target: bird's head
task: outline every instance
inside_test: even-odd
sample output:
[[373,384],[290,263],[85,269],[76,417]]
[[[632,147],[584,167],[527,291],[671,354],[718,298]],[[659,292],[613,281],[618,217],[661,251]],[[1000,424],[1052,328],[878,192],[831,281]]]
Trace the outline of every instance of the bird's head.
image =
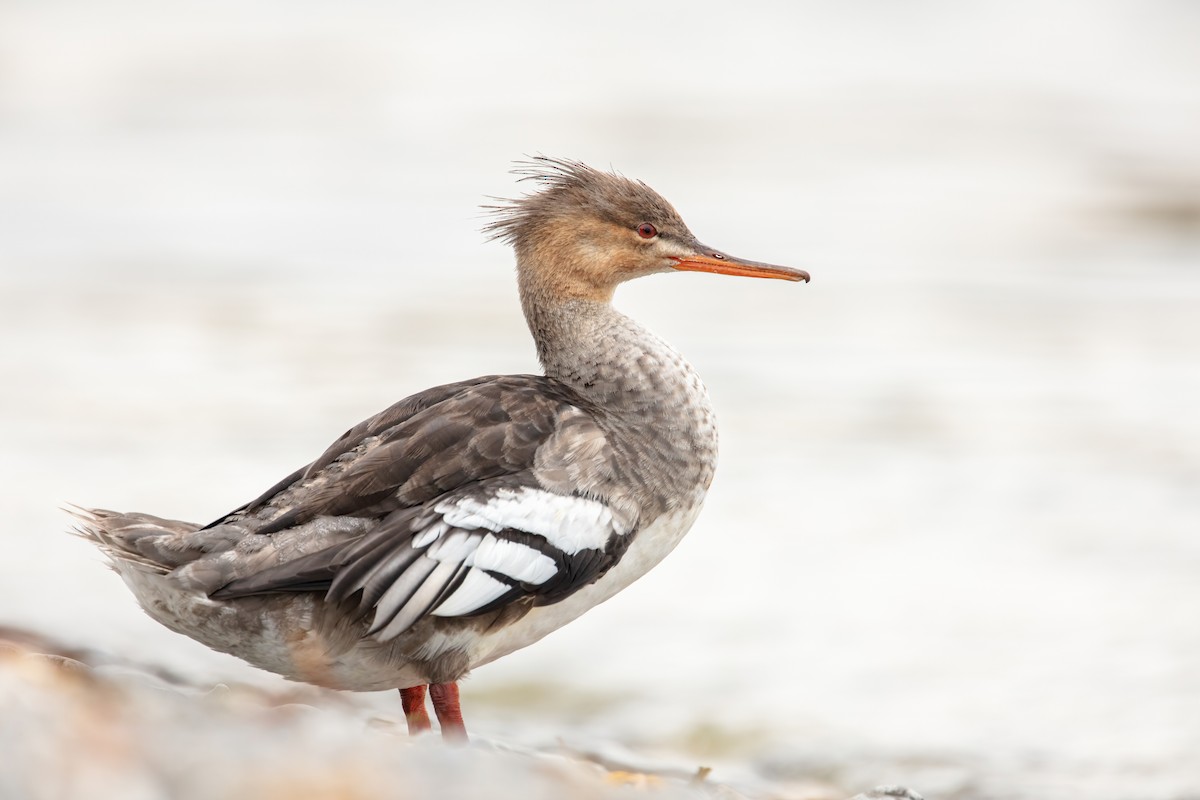
[[542,157],[520,164],[517,173],[543,185],[540,191],[489,209],[496,217],[484,230],[514,247],[523,292],[531,287],[560,297],[609,301],[617,285],[632,278],[669,271],[698,271],[728,275],[808,281],[810,276],[804,271],[736,258],[699,242],[670,203],[644,183],[594,169],[578,162]]

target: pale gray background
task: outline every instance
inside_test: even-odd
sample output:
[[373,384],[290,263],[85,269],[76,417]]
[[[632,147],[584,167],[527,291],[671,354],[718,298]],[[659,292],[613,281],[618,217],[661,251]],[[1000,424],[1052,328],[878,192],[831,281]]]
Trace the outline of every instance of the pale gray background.
[[658,277],[621,290],[617,304],[677,344],[707,379],[722,422],[723,460],[705,513],[683,546],[646,580],[543,643],[478,672],[464,691],[476,734],[520,742],[619,742],[635,753],[724,764],[726,772],[769,783],[831,768],[917,784],[930,794],[1175,798],[1200,783],[1200,79],[1200,5],[1185,1],[905,2],[674,4],[455,3],[8,1],[0,5],[0,433],[5,522],[0,530],[0,620],[213,680],[275,681],[155,625],[89,547],[64,535],[66,500],[205,521],[241,503],[313,456],[350,424],[425,386],[491,372],[535,370],[505,247],[482,242],[478,203],[520,191],[506,171],[523,152],[568,156],[643,179],[673,201],[702,240],[744,256],[810,269],[811,286],[692,275]]

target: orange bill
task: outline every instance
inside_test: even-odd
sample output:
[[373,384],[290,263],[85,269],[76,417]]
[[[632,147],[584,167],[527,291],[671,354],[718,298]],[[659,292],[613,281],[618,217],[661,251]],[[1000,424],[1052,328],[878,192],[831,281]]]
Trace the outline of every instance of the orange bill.
[[674,268],[681,271],[694,271],[737,276],[777,279],[808,282],[811,278],[806,271],[735,258],[713,250],[683,257],[671,256],[672,260],[676,262]]

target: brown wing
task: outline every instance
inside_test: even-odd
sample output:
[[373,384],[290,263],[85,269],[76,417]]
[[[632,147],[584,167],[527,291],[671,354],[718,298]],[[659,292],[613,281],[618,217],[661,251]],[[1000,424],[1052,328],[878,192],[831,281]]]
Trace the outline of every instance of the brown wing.
[[265,494],[209,526],[236,521],[248,525],[256,533],[271,533],[304,523],[318,516],[383,516],[391,510],[419,503],[473,481],[519,472],[532,466],[537,447],[554,433],[564,411],[574,407],[572,392],[555,381],[539,376],[515,375],[486,377],[432,389],[409,398],[350,429],[311,464],[284,479]]
[[[437,405],[472,387],[498,380],[500,376],[484,376],[475,379],[434,387],[401,400],[383,411],[359,423],[348,430],[328,447],[316,460],[287,476],[253,500],[205,526],[209,528],[256,514],[276,500],[284,491],[305,479],[310,479],[338,459],[353,451],[367,439],[380,434],[404,422],[424,410]],[[538,376],[507,376],[512,377],[528,377],[536,380]]]
[[[278,534],[321,517],[369,517],[379,521],[367,534],[233,580],[212,595],[218,599],[277,592],[318,591],[339,602],[357,596],[362,613],[375,613],[371,631],[386,639],[399,635],[424,616],[472,616],[521,599],[539,603],[555,603],[598,578],[621,557],[636,526],[636,512],[627,501],[612,497],[611,453],[603,434],[566,388],[549,379],[532,376],[504,376],[468,382],[416,411],[397,406],[353,429],[289,485],[235,513],[236,524],[258,523],[255,533]],[[389,413],[394,424],[379,423]]]

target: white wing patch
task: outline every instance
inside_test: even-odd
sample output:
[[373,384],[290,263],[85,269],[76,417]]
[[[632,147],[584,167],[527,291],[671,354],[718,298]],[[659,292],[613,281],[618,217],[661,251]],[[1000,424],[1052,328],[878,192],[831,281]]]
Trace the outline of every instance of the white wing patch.
[[498,572],[523,582],[541,584],[555,575],[557,570],[554,560],[546,555],[520,543],[499,539],[491,534],[484,536],[469,562],[481,569]]
[[510,528],[524,531],[542,536],[552,545],[568,555],[573,555],[585,549],[603,549],[614,532],[620,533],[608,507],[599,501],[573,496],[561,495],[534,488],[503,489],[485,502],[466,498],[441,503],[434,508],[449,524],[463,528],[480,528],[497,532]]
[[483,607],[503,595],[510,587],[478,569],[472,569],[467,574],[461,585],[434,610],[430,614],[437,616],[450,617],[464,615]]
[[372,631],[385,641],[406,631],[426,614],[443,617],[463,616],[475,613],[514,590],[515,585],[542,586],[559,574],[559,561],[536,545],[506,537],[501,531],[513,530],[540,537],[568,558],[587,550],[604,550],[613,535],[624,532],[604,503],[592,499],[561,495],[530,487],[500,490],[487,499],[460,498],[439,503],[434,510],[442,517],[414,535],[410,546],[419,552],[378,598]]

